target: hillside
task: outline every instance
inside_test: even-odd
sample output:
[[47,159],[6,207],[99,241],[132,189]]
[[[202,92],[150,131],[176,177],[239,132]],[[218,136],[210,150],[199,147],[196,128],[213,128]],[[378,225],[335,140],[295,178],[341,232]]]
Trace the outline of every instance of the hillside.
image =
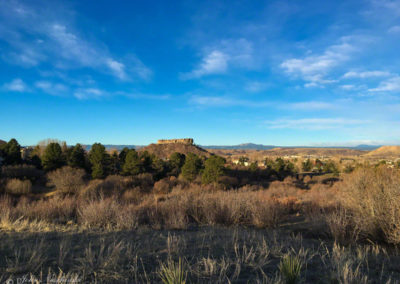
[[383,146],[366,154],[365,156],[382,157],[395,156],[400,157],[400,146]]
[[357,150],[353,149],[337,148],[275,148],[268,150],[239,150],[235,149],[229,150],[217,149],[209,150],[209,152],[226,157],[230,156],[233,157],[246,156],[253,160],[261,160],[269,156],[273,157],[292,156],[306,156],[310,155],[315,156],[343,157],[354,156],[360,156],[369,152],[367,151]]
[[152,154],[156,155],[157,157],[165,159],[175,152],[178,152],[184,154],[193,153],[197,155],[203,156],[207,156],[207,158],[210,154],[210,153],[203,149],[195,145],[190,145],[178,143],[174,144],[151,144],[148,146],[139,149],[139,153],[141,151],[147,151]]

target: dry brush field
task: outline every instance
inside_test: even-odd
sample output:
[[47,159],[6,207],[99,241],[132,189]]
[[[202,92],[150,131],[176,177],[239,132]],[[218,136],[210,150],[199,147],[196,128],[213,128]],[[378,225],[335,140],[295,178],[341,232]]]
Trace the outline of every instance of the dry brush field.
[[[195,182],[189,183],[173,177],[153,183],[146,174],[135,177],[110,176],[103,180],[83,181],[80,170],[70,169],[61,176],[68,177],[68,182],[58,176],[51,178],[58,189],[50,193],[22,194],[3,194],[0,199],[0,280],[25,279],[38,283],[48,282],[147,283],[159,282],[168,283],[356,283],[397,283],[400,277],[398,245],[400,241],[400,175],[397,169],[367,167],[359,169],[350,174],[344,174],[335,179],[325,176],[287,177],[284,181],[271,181],[267,187],[253,185],[225,191],[214,185],[202,185]],[[27,185],[7,183],[7,190],[23,190]]]

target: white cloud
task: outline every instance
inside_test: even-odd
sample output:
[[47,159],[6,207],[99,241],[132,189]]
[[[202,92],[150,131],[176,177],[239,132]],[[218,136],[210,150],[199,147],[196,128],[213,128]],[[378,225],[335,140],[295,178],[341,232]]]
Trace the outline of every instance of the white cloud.
[[[139,59],[131,60],[129,59],[135,55],[127,55],[118,59],[110,53],[107,47],[104,43],[93,40],[87,40],[91,36],[82,35],[73,25],[69,15],[74,14],[66,8],[62,9],[48,9],[53,12],[48,14],[47,10],[40,10],[27,4],[23,4],[5,0],[0,2],[0,40],[6,43],[2,49],[2,56],[3,60],[11,64],[17,64],[27,67],[39,66],[45,63],[49,64],[57,69],[89,68],[95,71],[110,74],[122,80],[132,80],[138,78],[146,80],[150,78],[151,72]],[[55,7],[59,8],[59,4]]]
[[386,71],[382,71],[376,70],[374,71],[364,71],[360,72],[352,71],[348,72],[343,75],[343,78],[361,78],[359,79],[378,77],[386,77],[391,75],[391,73]]
[[280,66],[290,75],[295,77],[299,77],[308,82],[304,87],[314,87],[323,84],[327,84],[335,82],[337,81],[323,78],[334,68],[350,59],[350,54],[355,51],[355,47],[347,42],[349,39],[343,38],[341,44],[329,46],[321,55],[310,55],[304,58],[299,59],[297,58],[289,59],[282,62]]
[[124,64],[110,58],[110,59],[107,60],[106,63],[108,66],[116,75],[118,77],[121,79],[125,79],[126,77],[125,69],[125,65]]
[[310,101],[306,102],[300,102],[296,103],[288,104],[288,108],[294,109],[297,110],[321,110],[332,109],[336,107],[336,106],[331,103],[324,102],[318,101]]
[[24,92],[28,91],[28,87],[27,86],[23,81],[22,79],[17,78],[8,83],[4,84],[4,89],[8,90],[9,91],[20,92]]
[[181,79],[188,79],[197,78],[201,77],[205,75],[216,74],[221,74],[226,72],[228,65],[228,59],[229,59],[228,55],[218,50],[214,50],[205,56],[202,60],[202,62],[199,67],[192,71],[188,73],[182,74]]
[[79,99],[83,100],[84,99],[95,99],[107,96],[108,94],[108,93],[99,89],[95,88],[87,88],[85,89],[79,89],[75,91],[74,96]]
[[368,90],[371,92],[383,92],[400,91],[400,76],[395,76],[380,83],[377,88],[372,88]]
[[359,125],[368,123],[369,121],[353,119],[337,118],[304,118],[302,119],[280,119],[272,121],[266,121],[265,123],[269,128],[274,129],[285,129],[283,128],[292,129],[318,130],[323,130],[336,128],[340,128]]
[[205,96],[195,96],[197,95],[190,97],[189,103],[204,107],[230,107],[234,106],[251,107],[263,107],[272,106],[271,102],[262,101],[258,102],[256,101],[244,100],[236,98],[229,97]]
[[392,26],[392,27],[388,29],[388,33],[395,34],[396,34],[400,33],[400,26],[396,25],[398,26]]
[[54,95],[61,95],[65,93],[68,89],[69,88],[64,85],[59,83],[54,83],[47,81],[39,81],[35,83],[35,87],[47,93]]
[[242,38],[238,39],[224,39],[213,45],[206,47],[203,52],[204,54],[199,66],[190,72],[181,74],[181,79],[190,79],[199,78],[203,76],[215,74],[224,74],[232,67],[251,69],[256,65],[253,56],[253,50],[252,43],[245,39]]

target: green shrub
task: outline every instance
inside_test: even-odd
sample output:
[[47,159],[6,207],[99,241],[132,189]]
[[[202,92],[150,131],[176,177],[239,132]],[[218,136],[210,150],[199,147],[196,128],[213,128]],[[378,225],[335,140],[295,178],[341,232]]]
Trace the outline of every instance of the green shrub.
[[302,268],[302,263],[301,259],[297,256],[294,256],[289,254],[284,256],[279,265],[279,269],[281,274],[285,280],[285,284],[294,284],[299,282],[301,270]]

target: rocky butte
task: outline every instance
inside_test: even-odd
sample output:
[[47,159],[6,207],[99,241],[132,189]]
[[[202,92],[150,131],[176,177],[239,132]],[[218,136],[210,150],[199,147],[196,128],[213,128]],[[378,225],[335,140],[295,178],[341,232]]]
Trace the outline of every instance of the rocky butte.
[[193,138],[185,138],[183,139],[161,139],[157,141],[157,144],[178,144],[193,145],[194,143],[194,142]]

